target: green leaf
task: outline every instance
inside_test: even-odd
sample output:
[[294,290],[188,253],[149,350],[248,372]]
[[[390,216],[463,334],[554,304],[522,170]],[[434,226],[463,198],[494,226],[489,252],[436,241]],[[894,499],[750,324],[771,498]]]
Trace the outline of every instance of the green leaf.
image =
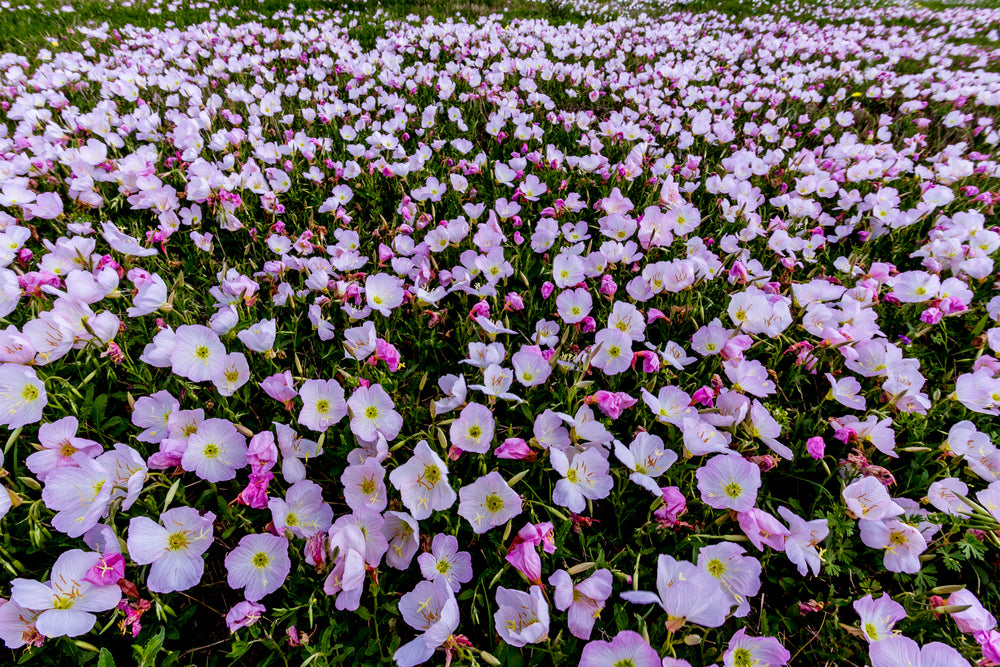
[[94,399],[91,410],[91,418],[96,426],[100,426],[104,422],[108,399],[108,394],[101,394]]
[[156,656],[161,651],[165,635],[165,629],[161,628],[158,634],[153,637],[143,647],[133,647],[135,653],[140,667],[154,667],[157,663]]
[[100,653],[98,658],[97,667],[116,667],[114,659],[110,651],[106,648],[101,648]]
[[251,646],[250,642],[240,640],[236,640],[233,644],[232,650],[227,654],[226,658],[240,658]]

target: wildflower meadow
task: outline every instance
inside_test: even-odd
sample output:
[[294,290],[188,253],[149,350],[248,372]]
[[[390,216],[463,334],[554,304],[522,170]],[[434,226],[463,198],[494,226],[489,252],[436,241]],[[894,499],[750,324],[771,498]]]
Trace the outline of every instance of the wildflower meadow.
[[0,6],[0,665],[392,665],[644,667],[962,667],[1000,665],[1000,216],[1000,4],[904,0],[510,0],[295,0],[4,0]]

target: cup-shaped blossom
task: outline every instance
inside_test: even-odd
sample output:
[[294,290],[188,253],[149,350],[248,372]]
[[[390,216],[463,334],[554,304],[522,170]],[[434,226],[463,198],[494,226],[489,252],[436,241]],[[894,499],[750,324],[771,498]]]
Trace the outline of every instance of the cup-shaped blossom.
[[344,330],[344,340],[343,345],[345,352],[345,358],[351,358],[361,361],[365,361],[376,349],[377,336],[375,326],[371,320],[367,320],[361,326]]
[[249,328],[239,332],[237,336],[244,344],[247,348],[254,352],[263,353],[269,352],[273,347],[276,336],[276,320],[272,318],[259,321],[250,326]]
[[593,299],[587,290],[583,288],[577,288],[572,290],[568,289],[561,292],[557,298],[556,302],[558,315],[566,324],[575,324],[581,322],[591,311],[593,303]]
[[196,433],[192,434],[188,439],[181,463],[184,470],[193,472],[201,478],[210,482],[228,481],[235,478],[237,469],[247,466],[247,449],[246,439],[229,420],[212,418],[202,421]]
[[341,482],[344,488],[344,500],[353,511],[363,507],[382,512],[387,504],[387,492],[384,480],[385,470],[379,461],[375,458],[368,458],[361,463],[348,466],[341,475]]
[[12,430],[41,420],[43,408],[47,405],[47,396],[44,384],[38,377],[34,369],[14,363],[3,363],[0,367],[0,424],[5,425]]
[[281,587],[290,571],[291,564],[288,554],[288,539],[268,534],[250,534],[243,537],[237,547],[226,556],[225,563],[228,585],[234,589],[244,589],[245,598],[249,601],[255,602]]
[[122,443],[116,443],[114,449],[104,453],[96,459],[97,463],[107,470],[112,488],[111,502],[117,499],[121,499],[120,508],[127,511],[138,498],[144,484],[148,470],[146,461],[139,452],[129,446]]
[[732,606],[732,600],[723,590],[719,581],[689,562],[676,560],[662,553],[657,560],[657,592],[643,591],[627,591],[621,594],[622,599],[639,604],[658,603],[668,614],[668,627],[675,631],[688,622],[708,627],[718,627],[723,624]]
[[892,294],[897,300],[903,303],[919,303],[932,300],[937,296],[940,286],[940,278],[936,275],[925,271],[916,270],[902,272],[891,278],[890,283],[893,289]]
[[858,394],[862,389],[861,385],[857,379],[850,376],[838,379],[834,378],[830,373],[826,373],[825,376],[831,387],[828,395],[846,407],[858,410],[865,410],[866,406],[866,400],[864,396]]
[[393,440],[399,433],[403,424],[402,416],[394,410],[394,403],[391,398],[380,385],[376,384],[368,387],[358,387],[347,402],[351,419],[350,423],[351,431],[361,440],[371,442],[380,434],[388,441]]
[[707,461],[696,473],[699,489],[703,502],[717,509],[729,509],[739,512],[746,512],[752,509],[756,502],[757,492],[761,485],[760,469],[754,464],[737,455],[717,455]]
[[417,559],[422,575],[429,580],[444,580],[456,594],[460,589],[462,584],[471,581],[473,574],[470,552],[459,551],[458,540],[453,536],[445,534],[436,534],[431,543],[431,551],[420,554]]
[[142,442],[158,443],[168,436],[167,427],[172,414],[180,409],[180,403],[168,391],[160,391],[148,396],[142,397],[136,400],[131,418],[133,425],[146,429],[137,438]]
[[722,453],[729,452],[729,436],[709,422],[696,416],[684,418],[681,423],[684,444],[686,451],[695,456],[699,456],[714,453]]
[[233,632],[241,628],[253,625],[258,621],[266,609],[263,604],[244,600],[233,606],[227,614],[225,620],[228,629]]
[[79,421],[74,417],[68,416],[51,423],[40,425],[37,438],[43,449],[30,454],[25,460],[27,466],[40,482],[44,482],[47,474],[58,467],[73,467],[78,466],[73,457],[78,451],[92,458],[102,453],[103,447],[95,441],[76,437]]
[[950,477],[933,482],[928,489],[927,499],[937,510],[953,516],[969,515],[971,511],[969,505],[962,499],[968,496],[968,486],[958,478]]
[[629,369],[633,360],[632,339],[626,332],[613,328],[605,328],[598,332],[595,337],[596,351],[591,362],[594,367],[600,369],[607,375],[617,375]]
[[746,617],[750,610],[749,599],[760,591],[762,566],[759,560],[746,554],[745,548],[729,542],[722,542],[704,547],[698,552],[697,567],[718,580],[723,590],[737,606],[734,616],[738,618]]
[[477,403],[469,403],[461,412],[458,418],[454,420],[450,426],[450,440],[452,445],[464,451],[476,453],[487,453],[491,446],[495,429],[495,424],[492,412],[488,407]]
[[387,543],[386,562],[389,566],[401,570],[407,569],[420,545],[418,522],[409,514],[404,512],[390,511],[385,514],[384,522],[381,531]]
[[580,660],[579,667],[604,667],[618,665],[627,665],[631,667],[661,667],[661,661],[658,654],[643,638],[639,633],[630,630],[626,630],[618,633],[610,642],[599,640],[589,642],[584,648]]
[[723,654],[723,667],[743,667],[751,665],[758,667],[784,667],[792,655],[781,645],[778,639],[771,637],[752,637],[747,635],[745,629],[741,628],[731,637],[727,651]]
[[392,484],[401,494],[403,504],[412,514],[415,519],[420,520],[428,518],[432,511],[441,511],[450,508],[456,498],[456,493],[448,483],[447,467],[440,457],[432,451],[425,440],[421,440],[415,447],[413,456],[404,464],[391,471],[389,477]]
[[754,507],[747,511],[738,513],[738,520],[740,527],[753,545],[759,550],[763,550],[765,545],[778,551],[784,551],[786,537],[790,535],[790,531],[774,516],[758,508]]
[[568,626],[571,634],[585,641],[590,638],[594,623],[599,616],[612,592],[612,575],[610,571],[602,568],[583,581],[575,585],[566,570],[557,570],[547,581],[555,587],[554,602],[557,609],[568,612]]
[[399,602],[399,610],[405,622],[412,627],[422,632],[416,638],[403,645],[394,653],[393,658],[400,667],[412,667],[423,663],[431,658],[438,647],[445,643],[458,626],[460,618],[458,605],[453,592],[446,583],[439,581],[420,581],[412,591],[403,595]]
[[894,572],[902,572],[914,574],[920,571],[921,566],[919,557],[927,547],[926,539],[917,528],[895,519],[887,519],[882,521],[860,521],[860,537],[866,546],[884,550],[884,564],[887,570]]
[[493,471],[459,490],[459,503],[458,514],[467,520],[476,534],[482,534],[493,528],[504,524],[522,512],[522,499],[507,483],[499,472]]
[[44,612],[25,609],[11,599],[0,604],[0,638],[8,649],[17,649],[26,645],[33,646],[41,646],[44,642],[44,638],[38,630],[35,624],[38,616]]
[[733,384],[734,389],[741,392],[751,394],[759,398],[763,398],[777,391],[775,383],[770,379],[765,366],[758,360],[749,360],[744,358],[737,361],[728,361],[723,364],[723,368],[727,377]]
[[170,361],[173,372],[195,382],[209,381],[223,372],[226,354],[226,350],[218,335],[210,329],[202,325],[181,325],[176,331],[173,338],[173,348],[170,354]]
[[842,495],[848,508],[856,517],[869,521],[878,521],[903,514],[905,510],[892,500],[883,484],[876,477],[865,477],[851,483],[843,490]]
[[317,456],[322,453],[318,442],[301,437],[290,426],[277,422],[273,422],[277,438],[277,445],[282,458],[282,474],[286,482],[291,484],[304,479],[306,475],[306,470],[303,461]]
[[330,426],[338,422],[347,415],[347,403],[344,398],[344,391],[341,385],[335,380],[306,380],[299,391],[299,396],[303,402],[303,406],[299,413],[298,418],[299,423],[306,427],[318,432],[323,432]]
[[286,407],[290,407],[292,400],[299,394],[294,388],[293,377],[290,370],[283,373],[278,373],[264,379],[259,385],[269,397],[286,405]]
[[109,472],[99,463],[82,453],[76,453],[73,458],[79,466],[57,468],[48,474],[42,492],[42,498],[48,508],[57,512],[52,521],[52,526],[72,537],[80,537],[94,526],[108,512],[113,492],[113,486]]
[[511,357],[515,377],[520,384],[527,387],[537,386],[545,383],[551,373],[551,366],[543,354],[540,347],[536,345],[524,346]]
[[541,641],[547,637],[549,626],[549,608],[540,586],[532,586],[528,592],[498,587],[496,595],[497,610],[494,615],[495,629],[504,641],[513,647],[521,647]]
[[668,385],[660,388],[657,395],[652,394],[644,388],[640,390],[642,399],[653,413],[656,419],[661,422],[670,423],[680,427],[685,418],[697,417],[697,411],[691,404],[691,396],[678,387]]
[[391,311],[402,304],[404,296],[403,281],[387,273],[379,273],[365,277],[365,295],[368,306],[387,317],[391,316]]
[[969,634],[987,633],[998,625],[996,619],[989,611],[987,611],[973,592],[967,589],[961,589],[950,594],[944,603],[949,606],[968,606],[964,611],[950,613],[952,618],[961,632]]
[[609,473],[609,463],[603,450],[598,447],[592,447],[576,454],[570,460],[562,450],[550,449],[550,460],[553,468],[564,477],[558,481],[553,491],[553,502],[578,514],[586,509],[586,500],[597,500],[607,497],[613,487],[613,479]]
[[285,499],[271,498],[267,505],[271,512],[274,526],[279,533],[287,529],[296,537],[307,538],[329,528],[332,522],[333,510],[322,498],[322,488],[316,483],[307,480],[303,480],[293,484],[287,491]]
[[213,523],[216,516],[211,512],[201,515],[196,509],[189,507],[177,507],[164,512],[157,523],[146,517],[134,517],[130,520],[127,542],[130,558],[136,563],[142,565],[151,564],[147,580],[147,586],[151,592],[164,593],[187,590],[197,585],[201,580],[204,570],[204,561],[202,557],[213,541]]
[[869,656],[873,667],[969,667],[970,663],[956,649],[939,642],[932,642],[921,647],[913,640],[902,635],[894,635],[877,642],[870,644],[870,651]]
[[339,610],[347,610],[352,611],[358,608],[363,590],[366,572],[365,563],[365,539],[360,527],[356,524],[339,526],[335,525],[330,532],[330,547],[335,556],[334,566],[324,583],[324,592],[330,596],[336,596],[335,607]]
[[489,364],[484,371],[484,377],[483,384],[477,384],[469,385],[468,389],[474,389],[482,392],[489,396],[517,402],[523,402],[523,399],[508,391],[513,382],[514,376],[512,371],[502,367],[498,364]]
[[[384,529],[386,520],[380,513],[366,508],[362,508],[350,514],[339,517],[329,531],[330,541],[334,548],[338,548],[344,530],[352,526],[358,528],[361,534],[361,550],[367,565],[374,568],[379,566],[383,557],[389,549],[389,544]],[[349,539],[345,544],[354,544]]]
[[11,600],[25,609],[40,612],[34,622],[38,632],[47,637],[69,636],[74,637],[88,632],[97,620],[94,612],[106,611],[115,607],[123,594],[117,585],[97,586],[85,580],[87,572],[97,564],[101,554],[74,549],[62,553],[53,565],[48,583],[20,578],[11,581]]
[[631,472],[629,479],[633,482],[657,496],[661,496],[661,491],[654,479],[665,472],[678,458],[676,453],[666,448],[661,438],[646,432],[639,432],[627,448],[621,442],[615,441],[615,455]]
[[784,548],[786,555],[792,563],[796,565],[800,575],[804,576],[811,570],[814,576],[818,576],[821,565],[821,561],[817,547],[829,534],[828,523],[826,519],[807,521],[782,506],[778,508],[778,512],[789,525],[789,533],[785,540]]
[[903,606],[895,601],[887,594],[883,593],[876,601],[871,594],[853,602],[853,607],[860,617],[861,625],[861,630],[865,638],[871,643],[879,642],[891,636],[895,623],[905,618],[907,614]]
[[236,352],[226,355],[220,373],[213,377],[212,381],[221,396],[232,396],[237,390],[248,382],[250,377],[249,365],[244,354]]
[[440,416],[456,408],[466,401],[467,389],[466,382],[463,375],[454,376],[456,375],[447,374],[439,378],[438,385],[447,396],[442,399],[433,401],[431,409],[432,415]]

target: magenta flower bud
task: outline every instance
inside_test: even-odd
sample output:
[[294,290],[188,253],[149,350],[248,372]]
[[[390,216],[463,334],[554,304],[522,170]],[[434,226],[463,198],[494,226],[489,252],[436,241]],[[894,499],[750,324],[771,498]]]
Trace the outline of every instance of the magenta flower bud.
[[489,318],[490,314],[489,304],[484,300],[475,304],[471,310],[469,315],[469,319],[474,319],[479,316]]
[[692,396],[692,405],[699,404],[709,407],[713,407],[715,394],[714,390],[708,386],[703,386],[694,392]]
[[600,287],[600,293],[609,296],[614,296],[617,290],[617,285],[610,274],[606,274],[602,276]]
[[835,438],[845,444],[851,441],[856,441],[858,436],[856,431],[849,427],[844,427],[836,429],[834,436]]
[[236,500],[240,504],[256,509],[263,509],[268,506],[269,498],[267,492],[268,484],[273,478],[273,474],[269,471],[265,471],[260,473],[250,473],[248,486],[241,491]]
[[255,602],[243,601],[236,604],[229,612],[226,617],[226,623],[231,633],[241,628],[254,624],[259,620],[265,609],[263,605]]
[[541,287],[541,294],[543,299],[548,299],[552,293],[556,285],[546,280]]
[[939,303],[937,307],[945,315],[949,315],[965,311],[968,307],[962,300],[955,297],[946,297]]
[[505,310],[521,311],[524,307],[524,302],[520,295],[515,292],[511,292],[506,295],[505,300]]
[[84,580],[98,586],[102,586],[115,585],[124,576],[125,568],[125,562],[123,556],[119,553],[110,553],[102,555],[99,561],[91,568],[86,573]]
[[274,434],[270,431],[263,431],[253,436],[248,445],[247,459],[252,468],[259,472],[269,470],[274,466],[278,459],[278,450],[275,444]]
[[806,443],[806,448],[807,452],[813,459],[817,460],[822,459],[825,453],[825,442],[821,436],[815,436],[808,439]]
[[401,356],[397,348],[391,344],[381,339],[376,339],[376,348],[375,359],[385,361],[390,372],[396,372],[400,366]]
[[592,332],[596,330],[596,322],[593,317],[587,316],[581,322],[581,329],[584,333],[588,333]]
[[307,538],[304,551],[305,555],[305,559],[308,564],[318,569],[322,568],[326,561],[327,552],[326,548],[327,540],[327,533],[323,532],[319,532]]
[[267,395],[277,401],[287,404],[298,395],[297,391],[293,387],[293,381],[291,371],[286,371],[283,373],[279,373],[266,378],[260,385]]
[[931,325],[939,323],[943,317],[944,313],[939,309],[935,307],[930,307],[922,312],[920,316],[920,320],[925,323]]
[[516,245],[520,245],[524,243],[524,238],[520,231],[515,231],[513,235],[513,239]]
[[654,516],[662,523],[667,526],[673,526],[679,523],[678,517],[686,512],[686,499],[679,487],[673,486],[661,488],[664,506],[654,511]]
[[655,373],[659,371],[660,365],[660,361],[659,357],[655,352],[645,351],[635,352],[635,357],[641,357],[643,361],[642,369],[646,373]]
[[507,439],[498,447],[494,451],[494,455],[501,459],[531,460],[535,458],[535,454],[524,439],[514,437]]

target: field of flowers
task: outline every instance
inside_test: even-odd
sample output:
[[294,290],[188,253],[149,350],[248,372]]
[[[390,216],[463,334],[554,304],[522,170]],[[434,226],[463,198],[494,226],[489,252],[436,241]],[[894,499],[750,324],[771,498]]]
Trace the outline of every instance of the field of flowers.
[[566,665],[632,667],[951,667],[1000,664],[1000,271],[1000,9],[980,4],[739,2],[470,1],[354,3],[154,0],[0,3],[0,635],[2,665]]

